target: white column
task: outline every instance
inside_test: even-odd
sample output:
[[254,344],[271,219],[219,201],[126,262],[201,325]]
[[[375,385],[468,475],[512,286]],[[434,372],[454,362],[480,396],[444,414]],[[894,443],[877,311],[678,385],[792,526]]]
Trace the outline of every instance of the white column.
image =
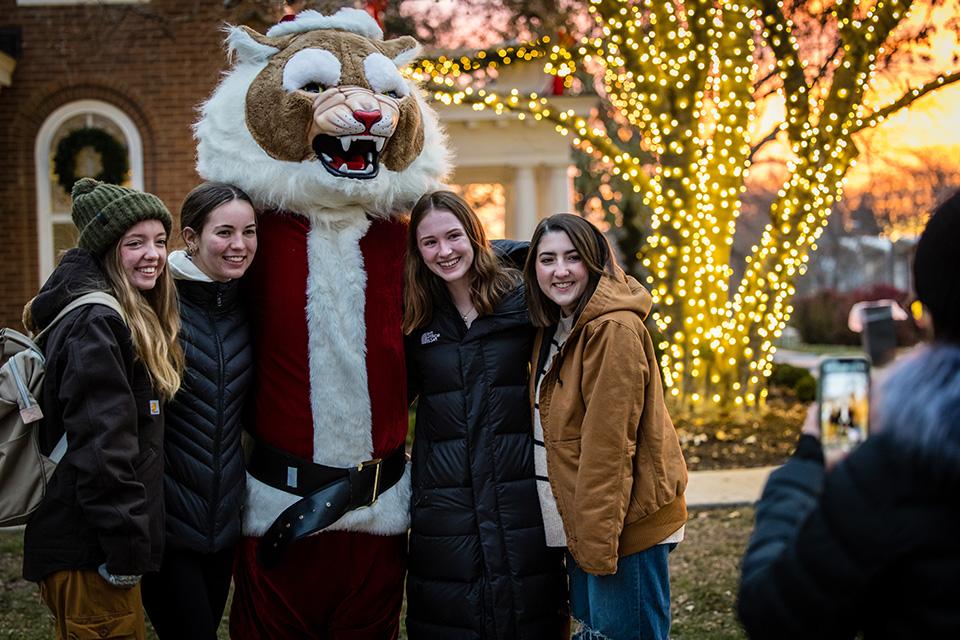
[[529,240],[538,222],[535,180],[533,169],[527,166],[516,167],[513,194],[513,227],[509,230],[511,238],[519,240]]
[[572,181],[568,173],[568,165],[549,167],[548,188],[546,201],[548,210],[543,213],[546,215],[552,215],[556,213],[573,213],[572,190]]

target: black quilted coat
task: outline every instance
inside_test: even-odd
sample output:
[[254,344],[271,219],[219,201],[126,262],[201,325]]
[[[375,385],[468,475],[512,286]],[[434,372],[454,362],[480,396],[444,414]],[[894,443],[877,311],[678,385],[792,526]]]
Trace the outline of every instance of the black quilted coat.
[[412,520],[409,552],[407,628],[410,639],[560,639],[566,625],[564,573],[560,551],[546,547],[535,483],[529,405],[526,392],[528,363],[533,336],[521,287],[507,296],[492,314],[476,319],[468,331],[449,299],[443,301],[429,325],[412,332],[406,345],[412,391],[419,394],[412,464]]
[[240,537],[240,507],[245,484],[245,474],[241,443],[242,424],[246,394],[252,380],[252,351],[245,313],[239,304],[239,280],[224,283],[176,280],[182,323],[180,339],[185,352],[186,368],[181,389],[168,405],[164,448],[167,544],[172,547],[210,554],[232,545]]

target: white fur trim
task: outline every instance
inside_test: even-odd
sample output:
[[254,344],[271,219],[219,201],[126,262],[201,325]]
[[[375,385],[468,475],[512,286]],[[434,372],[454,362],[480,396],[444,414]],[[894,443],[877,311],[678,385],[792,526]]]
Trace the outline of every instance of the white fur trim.
[[314,220],[307,239],[308,267],[306,316],[307,320],[312,415],[314,424],[314,462],[335,467],[348,467],[373,457],[371,409],[366,368],[365,327],[364,317],[366,274],[359,242],[371,224],[358,208],[337,222],[322,218]]
[[243,29],[239,27],[228,27],[226,41],[229,57],[235,56],[240,63],[251,63],[264,62],[277,53],[279,49],[258,42]]
[[364,70],[367,81],[375,92],[382,93],[394,91],[402,98],[410,94],[410,86],[405,82],[395,64],[383,54],[373,53],[366,57],[364,61]]
[[341,76],[341,63],[331,52],[321,49],[310,48],[302,50],[293,55],[284,66],[283,73],[283,87],[289,92],[297,90],[311,82],[321,85],[321,90],[339,85]]
[[266,36],[272,37],[323,29],[336,29],[351,32],[375,40],[383,41],[383,34],[382,30],[373,18],[365,11],[353,8],[343,8],[330,16],[326,16],[314,10],[306,10],[296,14],[295,19],[279,23],[268,30]]
[[183,250],[177,250],[170,254],[167,261],[168,266],[174,279],[203,282],[213,282],[213,280],[203,272]]
[[450,169],[450,153],[436,114],[414,85],[410,85],[412,94],[420,105],[425,137],[424,150],[406,170],[397,173],[382,166],[378,177],[368,180],[356,180],[331,176],[318,161],[288,162],[273,159],[255,142],[246,126],[245,117],[246,94],[250,85],[267,63],[239,64],[226,75],[211,97],[201,107],[201,116],[194,129],[197,140],[197,172],[206,179],[235,184],[249,194],[259,209],[282,209],[298,212],[333,210],[348,206],[361,206],[368,215],[384,217],[407,212],[422,194],[440,188]]
[[[404,474],[399,482],[384,493],[372,507],[350,511],[325,530],[330,531],[352,531],[363,532],[379,535],[395,535],[405,533],[409,526],[409,512],[411,495],[410,474],[410,465],[407,464]],[[243,534],[249,536],[262,536],[281,513],[287,508],[299,500],[299,496],[281,491],[259,481],[247,474],[245,503],[242,526]]]

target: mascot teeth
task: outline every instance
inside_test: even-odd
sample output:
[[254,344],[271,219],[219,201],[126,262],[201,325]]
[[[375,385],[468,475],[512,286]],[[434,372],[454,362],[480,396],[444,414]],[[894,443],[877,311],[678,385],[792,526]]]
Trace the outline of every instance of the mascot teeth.
[[314,152],[324,168],[334,176],[359,179],[367,179],[375,177],[378,173],[380,164],[379,160],[380,152],[384,144],[384,138],[372,136],[344,136],[338,137],[327,135],[318,135],[311,141]]

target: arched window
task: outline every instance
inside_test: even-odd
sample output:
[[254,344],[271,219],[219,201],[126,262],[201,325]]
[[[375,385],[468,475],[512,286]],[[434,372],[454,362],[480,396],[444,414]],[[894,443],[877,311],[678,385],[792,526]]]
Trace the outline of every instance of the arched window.
[[[61,252],[75,245],[77,234],[70,217],[71,205],[69,186],[55,171],[55,160],[62,141],[70,137],[70,143],[60,150],[69,152],[69,157],[60,158],[60,166],[65,166],[77,177],[96,176],[105,169],[105,158],[111,169],[120,164],[110,151],[125,153],[127,173],[117,182],[138,189],[143,190],[143,153],[141,137],[134,122],[120,109],[106,102],[95,100],[81,100],[61,106],[46,119],[37,136],[35,145],[39,274],[41,283],[50,275]],[[77,134],[82,130],[87,131],[86,135]]]

